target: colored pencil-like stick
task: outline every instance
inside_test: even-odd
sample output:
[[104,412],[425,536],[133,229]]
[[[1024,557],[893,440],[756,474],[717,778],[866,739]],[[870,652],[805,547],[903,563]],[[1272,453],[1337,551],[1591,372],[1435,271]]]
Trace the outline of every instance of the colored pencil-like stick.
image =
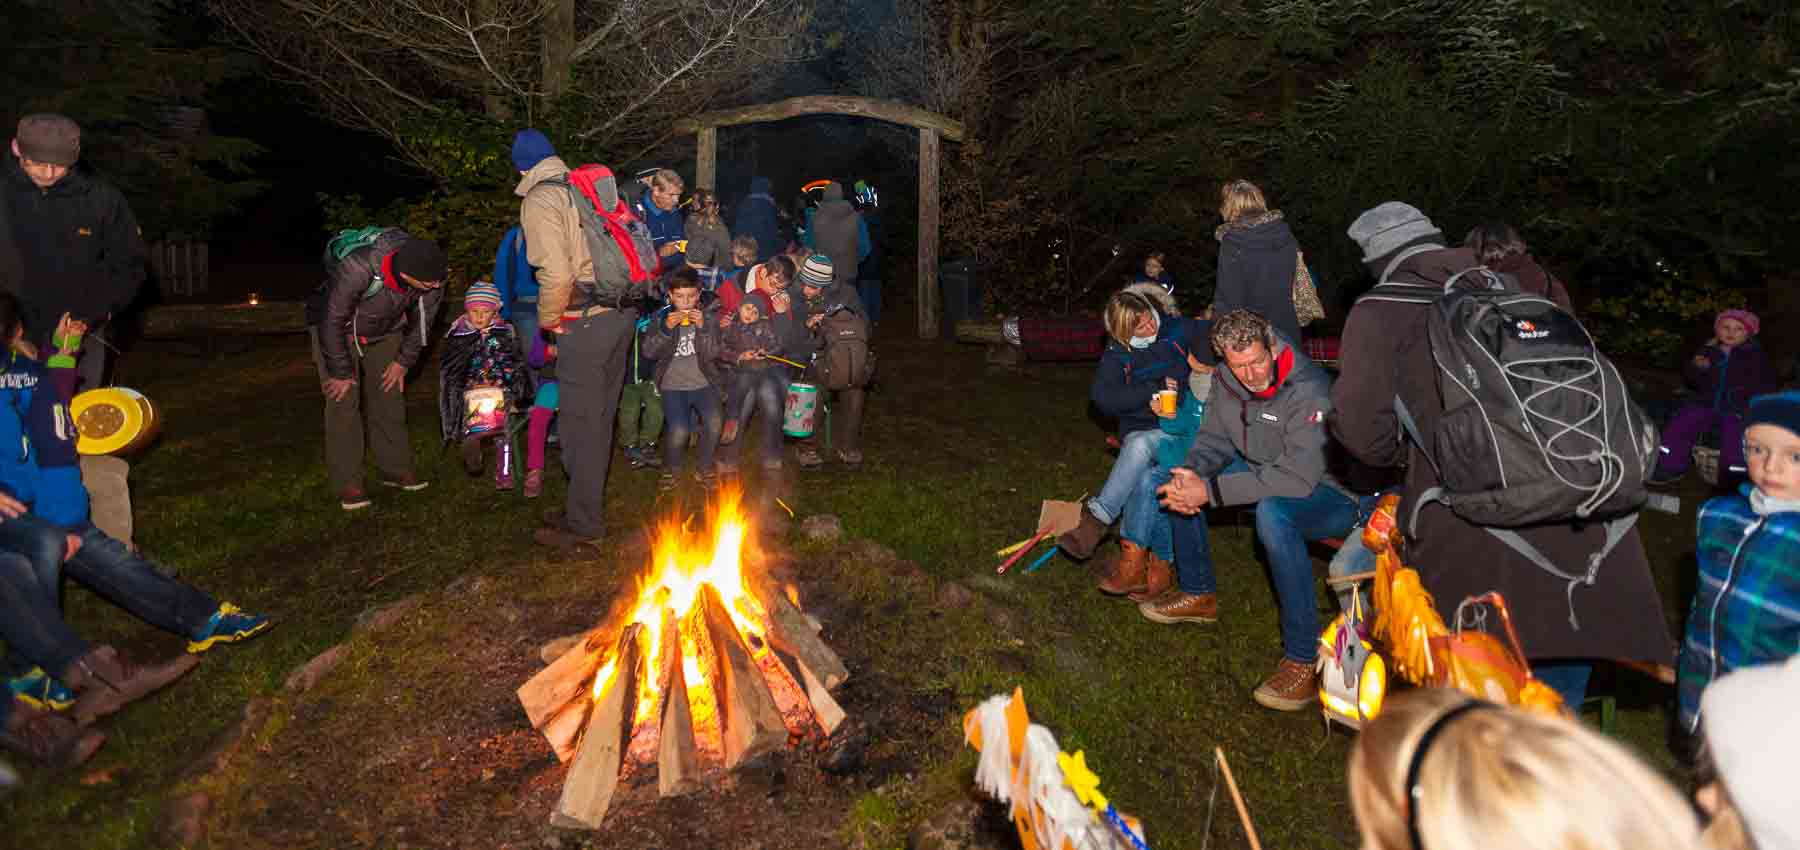
[[1035,538],[1028,538],[1009,545],[995,552],[996,557],[1005,557],[1013,554],[1022,549],[1026,548],[1028,544],[1031,544]]
[[1059,550],[1053,546],[1050,550],[1040,556],[1035,560],[1026,568],[1025,572],[1029,574],[1036,571],[1050,561]]
[[1250,843],[1252,850],[1262,850],[1258,836],[1244,800],[1236,784],[1222,748],[1215,746],[1215,754],[1216,762],[1221,769],[1229,792],[1234,802]]
[[798,368],[805,369],[806,365],[774,355],[765,354],[762,356],[766,359],[773,360]]
[[1025,546],[1011,556],[997,568],[997,573],[1004,574],[1034,546],[1051,532],[1047,529],[1039,531]]

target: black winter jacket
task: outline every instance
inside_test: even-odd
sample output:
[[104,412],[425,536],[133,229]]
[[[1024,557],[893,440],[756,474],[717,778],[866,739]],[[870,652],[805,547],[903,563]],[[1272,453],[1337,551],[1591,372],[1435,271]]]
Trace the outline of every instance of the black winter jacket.
[[[652,314],[650,324],[642,333],[641,345],[643,357],[655,360],[653,381],[659,386],[674,360],[681,327],[669,328],[665,322],[673,307],[666,307]],[[701,324],[696,329],[695,342],[697,362],[703,376],[715,388],[723,388],[720,358],[720,336],[716,315],[703,312]]]
[[26,332],[34,339],[46,342],[63,312],[93,325],[130,307],[146,279],[145,250],[137,223],[124,196],[110,184],[77,167],[48,189],[39,189],[23,171],[16,158],[9,156],[5,165],[4,194],[11,220],[11,231],[23,272],[19,290]]
[[419,360],[444,293],[441,288],[423,292],[397,279],[390,280],[382,276],[384,261],[406,241],[415,238],[398,228],[390,228],[377,237],[374,243],[350,252],[339,262],[327,251],[323,258],[326,280],[307,302],[306,317],[309,325],[317,328],[320,346],[329,375],[339,380],[357,375],[353,357],[358,337],[370,341],[397,333],[405,334],[395,361],[410,370]]
[[1292,232],[1277,210],[1254,217],[1242,219],[1220,227],[1217,232],[1220,244],[1214,305],[1217,318],[1235,309],[1251,309],[1266,318],[1282,336],[1290,340],[1300,340],[1301,332],[1292,297],[1299,247]]

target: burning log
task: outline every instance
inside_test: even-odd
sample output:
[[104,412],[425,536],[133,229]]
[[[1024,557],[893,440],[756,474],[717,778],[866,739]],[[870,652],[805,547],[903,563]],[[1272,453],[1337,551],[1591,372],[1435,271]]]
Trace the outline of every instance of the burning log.
[[692,717],[684,675],[677,663],[669,688],[666,692],[665,705],[660,722],[660,738],[657,756],[659,794],[665,797],[686,794],[698,788],[701,765],[695,741]]
[[796,657],[796,664],[799,668],[806,695],[812,707],[814,716],[827,736],[831,736],[846,718],[846,714],[814,672]]
[[566,762],[574,750],[574,741],[582,726],[590,700],[576,699],[585,694],[602,662],[603,639],[599,628],[587,633],[586,638],[520,687],[516,693],[533,727],[543,732],[560,759]]
[[552,825],[567,828],[597,829],[605,815],[619,780],[624,753],[630,737],[641,662],[640,639],[643,627],[634,624],[624,629],[608,666],[601,670],[592,711],[551,821]]
[[773,646],[796,657],[803,668],[811,670],[826,689],[833,689],[847,680],[849,673],[841,660],[820,637],[805,614],[801,612],[773,582],[763,579],[747,582],[768,617],[768,639]]
[[703,611],[716,653],[720,674],[716,682],[723,714],[722,727],[726,768],[732,768],[750,758],[780,747],[786,743],[787,731],[772,693],[714,587],[707,585],[701,588],[697,607]]

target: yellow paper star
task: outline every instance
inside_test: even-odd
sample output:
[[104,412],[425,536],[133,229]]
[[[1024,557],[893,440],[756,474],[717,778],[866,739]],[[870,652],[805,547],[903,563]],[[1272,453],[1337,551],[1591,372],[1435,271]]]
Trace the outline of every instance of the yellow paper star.
[[1085,763],[1085,755],[1082,750],[1071,756],[1067,753],[1058,753],[1058,763],[1066,782],[1081,802],[1092,807],[1097,811],[1104,811],[1108,805],[1107,800],[1099,791],[1100,778],[1089,769]]

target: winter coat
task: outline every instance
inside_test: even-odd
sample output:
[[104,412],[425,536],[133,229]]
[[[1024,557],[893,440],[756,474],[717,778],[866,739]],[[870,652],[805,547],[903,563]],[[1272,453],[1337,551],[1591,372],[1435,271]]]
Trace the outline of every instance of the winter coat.
[[11,223],[10,205],[0,196],[0,292],[10,293],[16,296],[20,295],[23,287],[24,273],[22,262]]
[[754,324],[746,325],[740,321],[734,321],[731,326],[720,331],[720,361],[742,371],[759,371],[782,366],[776,361],[756,359],[740,363],[736,360],[744,352],[762,350],[779,355],[783,348],[781,330],[771,316],[766,315]]
[[503,236],[496,254],[493,281],[501,296],[500,316],[511,322],[514,305],[527,305],[534,311],[539,289],[535,271],[530,264],[522,226],[513,226]]
[[23,171],[16,157],[6,155],[5,174],[0,181],[11,221],[11,233],[22,271],[20,294],[22,318],[28,337],[46,344],[63,312],[94,325],[130,307],[146,280],[145,249],[139,228],[124,196],[114,186],[77,167],[48,189],[39,189]]
[[372,243],[352,251],[339,260],[326,251],[323,261],[327,280],[307,302],[306,315],[308,323],[316,329],[327,373],[334,379],[354,378],[357,372],[353,356],[363,342],[398,334],[403,335],[395,362],[409,370],[418,363],[443,296],[443,289],[421,290],[404,283],[391,269],[391,256],[404,242],[416,238],[397,228],[384,230]]
[[460,441],[466,434],[466,411],[463,396],[470,387],[485,384],[499,385],[505,391],[508,411],[533,397],[530,372],[525,368],[524,355],[513,327],[499,318],[486,329],[477,329],[460,315],[447,332],[445,346],[440,356],[439,401],[442,438],[447,441]]
[[884,250],[885,234],[882,225],[882,218],[877,208],[870,207],[860,212],[864,231],[867,235],[867,250],[859,265],[857,278],[861,281],[879,281],[883,279]]
[[1774,368],[1756,338],[1752,337],[1729,351],[1710,343],[1702,347],[1695,355],[1707,358],[1709,365],[1701,368],[1690,358],[1683,365],[1684,381],[1694,391],[1689,403],[1709,407],[1717,412],[1743,417],[1752,397],[1774,391],[1776,387]]
[[[1208,491],[1208,504],[1224,506],[1252,504],[1268,497],[1306,498],[1322,483],[1343,489],[1326,474],[1326,417],[1330,408],[1330,376],[1279,334],[1274,347],[1275,373],[1271,391],[1253,395],[1228,368],[1219,368],[1214,374],[1204,420],[1183,465],[1204,478]],[[1223,475],[1218,472],[1240,459],[1246,461],[1250,470]]]
[[1682,728],[1691,732],[1696,728],[1702,691],[1717,678],[1742,667],[1778,662],[1800,653],[1800,512],[1781,512],[1759,515],[1751,506],[1752,485],[1744,484],[1737,493],[1706,501],[1699,512],[1696,548],[1698,579],[1681,652],[1678,683],[1678,701]]
[[[817,327],[806,327],[813,316],[828,315],[842,309],[847,309],[866,323],[868,313],[854,285],[854,276],[847,284],[834,276],[834,283],[820,290],[818,296],[811,298],[804,297],[804,287],[796,286],[803,296],[792,300],[791,312],[794,316],[800,332],[806,334],[803,352],[807,358],[797,357],[793,358],[803,363],[814,352],[823,350],[825,341]],[[865,327],[864,332],[866,339],[867,331]]]
[[[655,360],[653,380],[659,387],[673,361],[682,327],[668,328],[665,320],[673,308],[666,307],[651,313],[649,325],[641,333],[642,356]],[[719,329],[715,315],[703,313],[702,321],[695,329],[695,353],[701,373],[712,387],[721,387],[720,346]]]
[[78,379],[74,356],[53,355],[43,364],[14,351],[0,352],[0,406],[10,413],[0,415],[0,441],[23,450],[0,452],[0,488],[27,505],[32,513],[49,522],[72,530],[89,522],[89,498],[81,478],[76,434],[65,425],[71,420],[68,406]]
[[1548,298],[1573,315],[1574,310],[1570,297],[1562,282],[1547,271],[1528,252],[1507,256],[1490,267],[1493,271],[1512,276],[1517,282],[1521,291]]
[[809,246],[830,258],[833,266],[833,283],[854,285],[858,277],[859,262],[869,252],[869,240],[866,223],[845,198],[842,186],[833,181],[823,190],[823,200],[813,212],[807,232]]
[[1196,322],[1176,315],[1173,299],[1152,283],[1142,287],[1130,287],[1126,290],[1140,292],[1161,308],[1160,323],[1155,342],[1145,349],[1133,349],[1115,340],[1108,340],[1090,388],[1090,400],[1101,415],[1117,420],[1120,436],[1159,427],[1160,420],[1149,408],[1151,397],[1163,388],[1165,377],[1184,383],[1188,375],[1187,354],[1197,344],[1207,344],[1195,338]]
[[573,204],[567,189],[557,184],[544,185],[545,181],[556,177],[567,182],[569,168],[558,156],[547,157],[524,174],[514,191],[520,198],[520,224],[526,240],[528,262],[537,271],[539,327],[552,328],[562,321],[564,311],[575,297],[576,281],[595,281],[593,263],[582,229],[580,215]]
[[[1498,590],[1506,599],[1528,658],[1609,658],[1670,664],[1673,644],[1637,529],[1631,529],[1601,564],[1594,585],[1570,588],[1568,582],[1542,570],[1489,534],[1436,502],[1423,507],[1407,551],[1408,565],[1416,568],[1443,615],[1449,617],[1461,599]],[[1412,498],[1440,484],[1429,459],[1404,436],[1393,409],[1396,396],[1402,396],[1424,434],[1433,433],[1442,409],[1425,323],[1429,306],[1362,299],[1348,314],[1340,348],[1343,368],[1331,391],[1333,435],[1356,460],[1382,468],[1407,463],[1400,517],[1412,517]],[[1605,531],[1598,523],[1549,525],[1521,530],[1524,537],[1565,571],[1584,572],[1587,559],[1602,547]],[[1440,287],[1454,274],[1479,264],[1467,249],[1430,250],[1404,260],[1390,278],[1395,282]],[[1385,269],[1387,257],[1370,265]]]
[[646,190],[632,209],[648,228],[656,253],[660,258],[657,276],[661,278],[685,266],[686,258],[684,252],[676,251],[667,256],[660,256],[664,246],[686,240],[685,217],[679,205],[665,211],[655,205],[650,191]]
[[763,177],[752,177],[750,184],[750,191],[738,204],[736,217],[730,230],[737,235],[748,234],[757,240],[759,262],[781,252],[784,245],[778,209],[770,191],[770,181]]
[[1300,340],[1300,326],[1293,302],[1293,284],[1296,272],[1299,247],[1291,230],[1278,211],[1270,211],[1260,215],[1242,218],[1220,226],[1215,232],[1220,244],[1214,300],[1215,317],[1221,317],[1234,309],[1249,309],[1266,318],[1283,337],[1290,340]]
[[721,219],[717,224],[707,225],[700,221],[697,216],[690,216],[686,229],[688,241],[687,263],[722,271],[728,269],[732,262],[731,242],[733,237]]

